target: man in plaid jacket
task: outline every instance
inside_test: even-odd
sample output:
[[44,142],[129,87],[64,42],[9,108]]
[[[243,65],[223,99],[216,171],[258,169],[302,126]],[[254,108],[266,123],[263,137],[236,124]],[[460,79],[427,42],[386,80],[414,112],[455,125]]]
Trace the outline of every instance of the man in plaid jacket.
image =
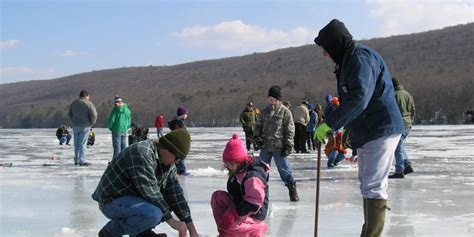
[[[172,228],[178,231],[181,237],[189,230],[190,236],[199,236],[193,224],[189,207],[184,197],[182,189],[177,179],[175,163],[185,158],[189,151],[190,145],[190,135],[186,129],[180,129],[167,134],[158,140],[148,140],[135,143],[119,153],[118,157],[110,162],[103,175],[92,197],[97,202],[102,213],[111,220],[100,230],[99,235],[103,237],[128,235],[135,236],[158,236],[151,229],[162,222],[166,222]],[[173,219],[171,212],[175,213],[179,220]]]

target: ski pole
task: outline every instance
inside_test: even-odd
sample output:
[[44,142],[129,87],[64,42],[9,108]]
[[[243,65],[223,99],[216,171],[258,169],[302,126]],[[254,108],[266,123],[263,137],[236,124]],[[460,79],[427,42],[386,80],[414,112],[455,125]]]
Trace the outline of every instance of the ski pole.
[[318,235],[319,214],[319,204],[320,184],[320,176],[321,156],[321,149],[322,143],[320,142],[318,142],[318,149],[317,166],[317,170],[316,189],[316,201],[315,206],[316,204],[315,213],[315,222],[314,233],[314,237],[317,237]]

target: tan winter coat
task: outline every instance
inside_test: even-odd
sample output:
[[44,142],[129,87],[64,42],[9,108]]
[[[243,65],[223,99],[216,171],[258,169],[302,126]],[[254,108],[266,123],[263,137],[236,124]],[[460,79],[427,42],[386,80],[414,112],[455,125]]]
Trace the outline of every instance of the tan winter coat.
[[293,118],[295,123],[299,123],[305,126],[307,125],[310,119],[308,107],[302,104],[301,104],[294,109],[294,113],[293,114],[294,118]]

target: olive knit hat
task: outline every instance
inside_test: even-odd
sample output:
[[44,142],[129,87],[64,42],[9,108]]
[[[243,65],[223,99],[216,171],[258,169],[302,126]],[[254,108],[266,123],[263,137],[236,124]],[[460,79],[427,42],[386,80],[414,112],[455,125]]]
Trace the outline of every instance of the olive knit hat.
[[183,128],[172,131],[159,139],[159,143],[163,148],[168,150],[176,156],[176,159],[185,159],[190,149],[190,141],[191,141],[189,132],[184,128]]

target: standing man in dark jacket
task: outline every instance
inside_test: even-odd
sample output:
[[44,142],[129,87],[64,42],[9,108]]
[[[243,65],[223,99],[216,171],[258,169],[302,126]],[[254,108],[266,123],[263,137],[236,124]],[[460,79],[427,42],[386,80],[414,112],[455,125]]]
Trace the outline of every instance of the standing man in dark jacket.
[[415,112],[415,106],[413,98],[409,92],[405,90],[403,86],[399,84],[398,78],[392,77],[392,82],[394,86],[395,92],[395,97],[400,111],[403,119],[404,129],[401,136],[400,140],[395,151],[395,173],[389,176],[389,178],[404,178],[404,175],[414,172],[404,146],[404,142],[406,138],[410,133],[412,125],[414,120]]
[[84,90],[80,92],[79,98],[72,103],[69,108],[68,114],[73,123],[74,144],[74,148],[75,156],[74,154],[75,165],[85,166],[89,166],[91,164],[86,161],[85,153],[89,130],[96,123],[97,119],[97,112],[94,104],[90,101],[90,97],[87,91]]
[[[186,120],[188,116],[188,112],[187,108],[183,106],[179,106],[177,110],[177,116],[174,117],[173,120],[169,121],[168,124],[169,129],[172,131],[184,128],[186,128],[185,121]],[[178,175],[187,176],[191,174],[188,172],[187,171],[184,160],[179,160],[177,164],[176,163],[177,173]]]
[[[184,236],[188,229],[191,237],[199,236],[192,221],[190,210],[177,177],[175,163],[179,160],[185,159],[190,149],[190,136],[187,130],[183,128],[169,133],[157,141],[150,139],[132,144],[111,161],[104,172],[95,191],[92,195],[92,199],[98,202],[100,211],[111,220],[99,231],[99,237],[111,237],[127,235],[134,236],[157,236],[152,230],[163,221],[179,232],[179,236]],[[170,212],[175,213],[179,220],[174,219]]]
[[247,103],[246,107],[242,112],[239,120],[241,124],[245,134],[246,140],[246,148],[249,152],[251,148],[251,144],[253,143],[253,131],[256,123],[257,117],[257,115],[253,108],[253,104],[254,103],[251,102]]
[[334,19],[321,29],[315,40],[316,44],[322,47],[324,55],[336,63],[337,88],[340,104],[316,130],[315,137],[322,142],[330,131],[335,131],[343,127],[347,128],[354,149],[357,149],[359,169],[358,173],[363,201],[365,223],[362,228],[361,236],[380,236],[384,226],[388,195],[387,191],[388,183],[388,176],[394,152],[403,130],[403,122],[396,103],[390,73],[381,56],[374,50],[353,40],[352,36],[343,23],[338,20]]

